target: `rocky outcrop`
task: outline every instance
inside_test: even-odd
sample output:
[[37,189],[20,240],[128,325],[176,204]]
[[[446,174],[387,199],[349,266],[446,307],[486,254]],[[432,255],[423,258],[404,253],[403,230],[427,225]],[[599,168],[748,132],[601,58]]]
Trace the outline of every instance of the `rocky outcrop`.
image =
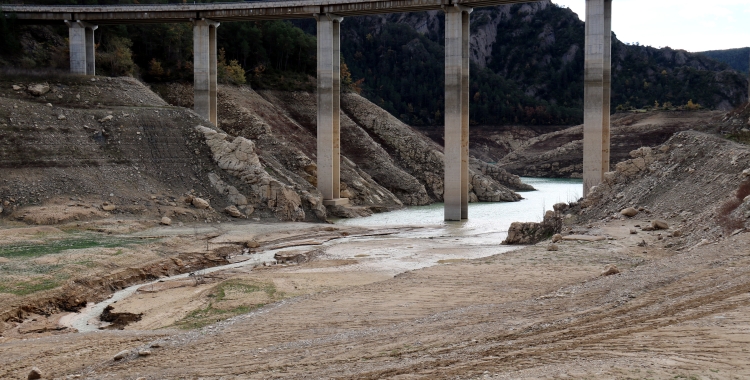
[[305,219],[305,214],[302,208],[302,201],[296,191],[290,186],[283,184],[269,175],[261,164],[252,141],[242,137],[233,138],[228,135],[203,126],[197,126],[196,129],[204,135],[207,144],[211,150],[215,161],[219,167],[248,184],[251,190],[247,197],[251,203],[265,205],[274,212],[277,218],[284,221],[300,221]]
[[542,223],[532,222],[516,222],[512,223],[508,231],[507,238],[501,243],[506,245],[517,244],[525,245],[534,244],[549,238],[562,231],[562,219],[561,214],[555,211],[550,210],[545,213]]
[[743,171],[750,167],[750,147],[715,136],[695,131],[684,131],[676,134],[664,144],[653,149],[646,147],[631,151],[631,159],[618,164],[615,171],[606,173],[604,182],[592,189],[591,193],[580,203],[580,221],[619,217],[620,210],[630,207],[642,210],[634,218],[643,217],[650,229],[670,229],[672,238],[668,243],[678,247],[691,247],[704,240],[711,241],[743,229],[750,227],[750,202],[745,200],[750,193],[750,178],[743,175]]
[[[441,201],[443,196],[444,157],[440,147],[384,110],[376,106],[362,97],[355,94],[345,94],[342,98],[342,108],[347,115],[371,136],[376,140],[392,155],[402,168],[424,185],[429,195],[437,201]],[[488,176],[470,169],[470,199],[481,201],[516,201],[521,199],[520,195]]]

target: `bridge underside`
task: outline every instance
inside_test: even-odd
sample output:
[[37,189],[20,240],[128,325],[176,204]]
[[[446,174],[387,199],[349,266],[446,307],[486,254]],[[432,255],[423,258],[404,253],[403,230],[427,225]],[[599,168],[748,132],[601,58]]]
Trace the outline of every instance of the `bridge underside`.
[[[444,184],[445,220],[457,221],[468,218],[469,172],[469,69],[470,13],[474,7],[531,2],[527,0],[432,0],[350,1],[285,1],[277,2],[104,6],[2,6],[2,12],[13,15],[22,23],[44,24],[65,23],[70,27],[70,53],[71,73],[94,75],[94,31],[98,25],[116,24],[192,22],[194,34],[194,110],[213,124],[218,126],[217,103],[217,60],[216,30],[221,22],[305,18],[317,18],[317,107],[317,145],[318,187],[326,205],[345,205],[349,200],[340,197],[340,25],[344,17],[377,14],[424,11],[441,9],[445,11],[445,180]],[[580,0],[586,2],[585,54],[583,191],[585,195],[603,180],[604,173],[609,170],[610,130],[611,36],[611,0]]]

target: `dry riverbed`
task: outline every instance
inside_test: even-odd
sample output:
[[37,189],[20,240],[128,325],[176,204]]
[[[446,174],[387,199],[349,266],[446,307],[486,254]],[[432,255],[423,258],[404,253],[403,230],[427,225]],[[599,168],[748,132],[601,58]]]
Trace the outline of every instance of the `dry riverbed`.
[[[742,233],[711,243],[678,251],[664,247],[682,237],[670,238],[665,231],[646,232],[634,227],[646,220],[616,219],[575,228],[576,233],[608,237],[599,241],[561,241],[557,251],[547,251],[547,242],[513,251],[474,237],[453,237],[439,227],[377,230],[298,224],[257,225],[213,226],[188,234],[190,227],[150,229],[133,235],[160,237],[153,245],[164,244],[165,239],[213,236],[195,243],[204,250],[206,241],[221,245],[256,239],[267,249],[287,245],[282,251],[314,252],[307,261],[292,264],[233,268],[204,275],[200,281],[192,278],[154,283],[113,304],[114,312],[140,314],[142,319],[124,326],[124,330],[52,335],[48,332],[21,335],[5,334],[0,349],[0,378],[23,378],[34,365],[42,369],[47,377],[122,378],[363,378],[671,378],[739,379],[750,376],[748,349],[750,342],[750,234]],[[606,265],[616,265],[621,274],[601,276]],[[115,354],[128,349],[123,359],[113,360]]]

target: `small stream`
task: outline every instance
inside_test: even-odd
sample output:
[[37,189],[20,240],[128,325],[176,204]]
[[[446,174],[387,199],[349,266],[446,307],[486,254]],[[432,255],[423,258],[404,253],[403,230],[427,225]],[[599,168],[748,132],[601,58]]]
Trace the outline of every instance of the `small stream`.
[[[468,240],[472,246],[498,246],[507,235],[507,230],[511,223],[517,221],[524,222],[541,221],[544,211],[551,209],[555,203],[576,201],[582,193],[582,180],[559,179],[521,178],[523,181],[535,187],[537,191],[525,192],[521,193],[524,198],[521,202],[498,203],[473,203],[469,205],[469,219],[461,222],[444,222],[443,217],[443,204],[412,207],[362,218],[336,220],[335,224],[351,226],[374,227],[421,226],[433,228],[409,229],[389,236],[388,238],[407,240],[432,239]],[[97,331],[100,325],[98,320],[99,316],[107,306],[133,295],[139,288],[160,282],[184,279],[189,277],[189,272],[125,288],[116,292],[107,300],[88,306],[77,313],[64,317],[60,323],[83,332]],[[312,249],[352,242],[358,243],[386,238],[382,236],[362,235],[331,240],[322,244],[287,247],[238,256],[248,260],[204,269],[200,273],[205,274],[235,268],[275,263],[274,255],[280,251]],[[413,268],[436,265],[437,259],[424,257],[427,261]],[[464,258],[476,258],[479,252],[467,252]],[[397,253],[393,253],[394,259],[398,259]]]

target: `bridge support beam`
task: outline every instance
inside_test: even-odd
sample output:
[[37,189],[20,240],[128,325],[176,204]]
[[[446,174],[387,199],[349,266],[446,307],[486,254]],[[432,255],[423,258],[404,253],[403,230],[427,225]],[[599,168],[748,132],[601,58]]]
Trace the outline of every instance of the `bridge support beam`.
[[317,22],[317,188],[322,192],[324,205],[343,205],[348,203],[348,198],[340,198],[340,89],[341,85],[340,74],[340,24],[344,18],[328,14],[317,14],[316,18]]
[[583,196],[587,195],[592,187],[598,185],[603,181],[604,173],[610,170],[610,112],[611,78],[611,10],[612,0],[586,0],[585,47],[584,110],[583,177]]
[[216,126],[218,126],[217,107],[217,48],[216,37],[217,29],[220,23],[205,19],[193,20],[194,46],[194,109],[198,114],[207,119]]
[[65,21],[69,28],[69,39],[70,65],[71,73],[75,74],[90,75],[95,75],[95,53],[94,32],[99,26],[79,21]]
[[469,166],[469,55],[470,33],[470,14],[473,9],[457,5],[450,7],[446,6],[445,29],[445,121],[444,154],[445,171],[444,192],[444,215],[446,221],[458,221],[468,218]]

